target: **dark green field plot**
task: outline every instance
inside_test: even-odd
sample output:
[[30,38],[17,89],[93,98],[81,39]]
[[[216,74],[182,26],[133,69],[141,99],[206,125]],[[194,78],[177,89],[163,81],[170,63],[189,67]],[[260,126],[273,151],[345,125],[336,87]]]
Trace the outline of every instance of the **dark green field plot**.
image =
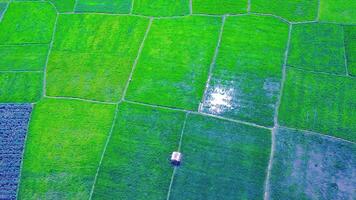
[[0,102],[4,103],[5,102],[35,102],[39,100],[42,94],[43,73],[33,72],[0,72]]
[[196,110],[203,95],[205,85],[208,75],[209,68],[218,40],[219,31],[221,26],[222,18],[218,17],[206,17],[194,16],[192,17],[185,17],[177,19],[162,19],[154,20],[149,34],[147,38],[131,83],[127,95],[127,99],[148,103],[187,109]]
[[9,45],[11,46],[4,45],[0,45],[0,70],[10,70],[14,71],[19,70],[26,70],[30,71],[43,70],[47,58],[48,50],[49,45],[43,44],[45,45],[21,45],[17,46]]
[[291,42],[288,58],[288,65],[313,71],[324,72],[328,72],[338,74],[345,74],[345,55],[343,27],[341,25],[329,24],[312,23],[310,24],[302,24],[293,26]]
[[50,0],[56,7],[59,12],[73,12],[74,10],[74,8],[76,0]]
[[346,55],[348,68],[348,73],[353,76],[356,76],[356,26],[344,26],[345,42]]
[[312,21],[316,19],[318,11],[318,0],[267,0],[269,1],[263,0],[251,0],[251,11],[259,13],[272,14],[282,17],[290,21]]
[[320,0],[320,20],[323,21],[331,22],[344,23],[356,23],[356,11],[355,13],[356,7],[356,1],[352,0]]
[[293,69],[289,69],[288,71],[280,109],[279,116],[279,120],[280,124],[288,127],[299,128],[327,134],[355,142],[356,138],[355,131],[356,133],[356,82],[353,78],[330,75],[310,73]]
[[189,14],[190,10],[189,0],[134,0],[133,11],[134,14],[138,14],[150,16],[179,16]]
[[328,199],[339,200],[354,199],[356,180],[356,145],[351,143],[341,141],[318,135],[298,131],[294,131],[287,129],[279,129],[276,135],[276,147],[274,155],[270,183],[270,199],[297,199],[301,200],[314,199]]
[[282,72],[282,68],[288,35],[288,25],[272,17],[260,16],[239,16],[237,17],[228,17],[225,24],[222,39],[217,58],[216,64],[209,87],[207,91],[207,95],[203,103],[202,111],[209,113],[256,123],[268,126],[272,126],[273,122],[274,108],[280,88],[280,81]]
[[185,113],[149,108],[125,103],[119,106],[118,116],[112,136],[106,151],[95,188],[93,199],[153,199],[157,200],[162,199],[166,199],[172,173],[173,169],[169,162],[170,154],[178,148],[182,128],[185,116]]
[[192,0],[192,3],[193,13],[204,14],[231,14],[246,13],[247,11],[247,4],[248,6],[247,0]]
[[122,16],[114,16],[90,14],[78,14],[76,15],[60,15],[54,43],[50,57],[47,72],[47,94],[51,96],[68,96],[107,101],[118,101],[121,96],[127,81],[144,35],[148,25],[148,19],[136,17]]
[[32,115],[25,152],[19,195],[19,199],[88,199],[103,149],[113,120],[115,107],[114,105],[109,105],[90,103],[71,100],[44,99],[36,105]]
[[51,40],[52,33],[55,21],[56,15],[54,7],[50,4],[46,2],[12,2],[9,6],[7,10],[6,14],[0,24],[0,44],[12,44],[35,43],[49,43]]
[[188,117],[186,126],[183,138],[181,151],[184,156],[182,165],[178,168],[173,182],[171,196],[171,200],[182,199],[202,199],[206,200],[221,199],[263,199],[264,183],[266,175],[271,143],[270,131],[244,125],[203,116],[193,115]]
[[131,9],[132,4],[131,0],[77,0],[77,3],[75,9],[76,12],[98,12],[117,13],[129,13]]

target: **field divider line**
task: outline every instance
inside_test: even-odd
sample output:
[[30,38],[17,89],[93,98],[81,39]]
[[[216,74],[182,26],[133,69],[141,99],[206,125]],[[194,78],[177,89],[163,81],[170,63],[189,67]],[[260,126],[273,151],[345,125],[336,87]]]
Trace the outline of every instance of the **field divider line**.
[[268,127],[264,126],[249,122],[238,120],[233,119],[206,113],[202,112],[193,111],[184,109],[168,107],[167,106],[155,105],[147,103],[145,103],[129,100],[123,100],[123,102],[126,102],[132,104],[144,106],[153,108],[157,108],[161,109],[187,113],[188,111],[191,115],[192,114],[203,116],[210,117],[227,121],[235,123],[242,124],[268,130],[272,130],[272,127]]
[[346,45],[345,38],[346,40],[345,34],[345,30],[344,26],[342,26],[343,34],[343,40],[344,50],[343,48],[344,52],[344,57],[345,67],[346,75],[349,76],[348,64],[347,59],[346,49]]
[[40,70],[36,70],[30,71],[32,70],[0,70],[0,73],[42,73],[44,72]]
[[201,112],[202,110],[203,105],[206,99],[206,97],[210,83],[212,76],[212,74],[216,64],[216,61],[221,43],[222,39],[223,32],[226,19],[226,18],[225,14],[222,18],[222,23],[221,25],[219,34],[217,43],[212,60],[210,66],[209,71],[208,78],[206,82],[204,92],[200,103],[199,104],[198,111]]
[[112,136],[113,131],[115,127],[116,122],[118,114],[118,108],[120,103],[117,103],[115,110],[115,114],[114,115],[111,127],[105,143],[104,148],[101,155],[98,167],[97,166],[96,174],[95,174],[92,186],[89,197],[89,200],[91,200],[94,192],[96,183],[97,181],[98,175],[100,171],[103,160],[104,157],[109,143]]
[[16,195],[16,199],[18,199],[18,195],[20,190],[21,177],[23,165],[24,160],[24,156],[26,147],[27,140],[29,132],[30,124],[33,114],[34,104],[31,104],[31,111],[28,122],[27,127],[27,133],[26,133],[23,146],[22,155],[20,166],[19,175],[19,179],[17,184]]
[[[185,115],[184,121],[182,126],[181,135],[180,133],[180,138],[178,146],[178,152],[182,151],[181,150],[181,148],[184,132],[185,132],[186,124],[188,116],[190,113],[191,112],[187,112]],[[167,196],[166,200],[169,200],[170,198],[172,187],[175,175],[177,171],[177,167],[175,165],[174,167],[170,181],[169,190],[168,188]]]
[[191,16],[193,13],[193,0],[190,0],[189,3],[189,10]]
[[43,2],[47,2],[51,4],[55,10],[57,15],[59,14],[59,11],[52,1],[48,0],[50,1],[45,1],[43,0]]
[[53,99],[70,100],[75,100],[87,102],[92,103],[106,104],[109,105],[116,105],[117,103],[103,101],[93,100],[81,98],[76,97],[72,97],[58,96],[50,96],[44,95],[45,98]]
[[76,11],[77,6],[78,4],[78,0],[75,0],[75,3],[73,7],[73,13],[77,12]]
[[2,22],[3,18],[7,11],[10,3],[12,2],[10,1],[8,2],[7,2],[6,6],[1,16],[0,17],[0,22]]
[[328,139],[339,141],[348,143],[352,144],[356,144],[356,142],[353,142],[348,140],[333,136],[322,133],[309,130],[307,130],[296,128],[289,127],[283,126],[278,126],[281,128],[287,129],[293,131],[300,131],[310,135],[316,135],[321,137],[330,138]]
[[320,10],[321,5],[320,7],[321,1],[322,0],[318,0],[318,2],[317,15],[315,21],[319,21],[320,17],[320,12],[321,8]]
[[52,50],[53,45],[56,31],[59,15],[57,12],[55,22],[54,24],[53,31],[50,44],[49,47],[49,48],[46,59],[45,65],[43,70],[44,74],[43,80],[42,93],[45,97],[46,93],[46,81],[47,67],[49,60],[50,55]]
[[131,6],[129,14],[131,14],[129,15],[133,14],[134,4],[134,0],[131,1]]
[[251,9],[251,0],[248,0],[247,3],[247,13],[250,13]]
[[271,132],[271,149],[270,156],[268,164],[266,177],[265,181],[264,192],[264,200],[266,200],[270,199],[270,193],[269,195],[270,186],[270,182],[271,172],[272,168],[276,142],[276,132],[278,129],[278,114],[281,101],[283,94],[284,87],[286,78],[286,71],[289,52],[291,40],[291,38],[293,26],[291,23],[289,26],[288,37],[285,51],[284,56],[281,85],[280,92],[275,106],[274,121],[274,126]]
[[124,89],[121,100],[122,101],[124,100],[130,83],[132,79],[133,75],[134,72],[138,63],[138,61],[140,57],[142,51],[147,37],[149,32],[154,19],[153,16],[151,19],[150,17],[149,23],[144,36],[139,48],[137,55],[135,59],[129,76]]
[[290,65],[288,65],[286,66],[296,70],[309,73],[318,74],[331,76],[342,77],[352,78],[355,79],[356,77],[352,76],[351,77],[348,73],[347,76],[340,74],[331,73],[327,72],[317,71],[309,70],[297,67]]

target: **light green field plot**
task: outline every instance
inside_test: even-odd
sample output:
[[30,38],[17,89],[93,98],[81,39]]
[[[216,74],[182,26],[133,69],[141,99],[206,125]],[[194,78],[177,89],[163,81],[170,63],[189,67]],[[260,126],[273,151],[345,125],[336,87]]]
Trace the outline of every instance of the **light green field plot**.
[[12,44],[35,43],[49,43],[51,40],[52,33],[55,21],[56,15],[54,7],[50,4],[46,2],[12,2],[9,6],[7,10],[6,14],[0,24],[0,44]]
[[76,0],[50,0],[56,7],[59,12],[73,12],[74,10],[74,8]]
[[132,4],[131,0],[104,0],[106,1],[100,0],[77,0],[77,2],[75,10],[77,12],[97,12],[118,13],[129,13],[131,9]]
[[188,117],[186,126],[183,137],[181,153],[185,156],[182,165],[178,168],[173,182],[171,194],[171,199],[204,199],[208,200],[217,199],[263,199],[264,182],[266,175],[271,143],[270,131],[253,127],[203,116],[193,115]]
[[347,61],[348,73],[353,76],[356,76],[356,26],[344,26],[345,43],[346,55]]
[[280,82],[284,57],[288,36],[288,25],[272,17],[260,16],[240,16],[236,17],[228,17],[225,24],[221,43],[212,77],[202,109],[205,112],[231,118],[244,120],[268,126],[272,126],[273,122],[274,108],[280,88]]
[[189,0],[134,0],[133,11],[134,14],[138,14],[152,16],[179,16],[189,14],[190,10]]
[[247,11],[248,1],[246,0],[192,0],[192,3],[193,13],[204,14],[231,14],[246,13]]
[[287,75],[279,115],[279,120],[280,124],[288,127],[299,128],[319,132],[351,141],[356,142],[356,133],[356,105],[356,82],[353,78],[330,75],[310,73],[293,69],[289,69]]
[[8,46],[4,46],[0,45],[0,70],[28,70],[30,71],[43,70],[46,61],[48,50],[49,45],[34,45]]
[[54,45],[50,57],[47,72],[47,94],[51,96],[65,96],[78,97],[106,101],[118,101],[121,96],[127,81],[144,35],[148,26],[148,19],[136,17],[80,14],[81,15],[60,15]]
[[109,105],[90,103],[73,100],[44,99],[36,105],[32,115],[25,152],[19,195],[19,199],[88,199],[100,159],[113,119],[115,107],[114,105]]
[[331,22],[344,23],[356,23],[356,11],[355,13],[356,7],[356,1],[352,0],[320,0],[320,20],[323,21]]
[[0,72],[0,102],[4,103],[5,102],[35,102],[41,98],[42,92],[43,73],[31,72]]
[[294,131],[287,129],[279,129],[276,135],[276,147],[274,155],[270,183],[270,199],[298,199],[302,200],[313,199],[331,199],[336,200],[353,199],[355,194],[353,189],[356,184],[356,175],[355,171],[356,161],[356,145],[350,143],[337,140],[318,135],[298,131]]
[[125,103],[119,106],[118,116],[115,127],[101,166],[94,192],[93,199],[153,199],[157,200],[162,199],[166,199],[172,173],[173,169],[169,162],[170,154],[178,148],[182,128],[185,116],[185,113],[149,108]]
[[324,72],[328,72],[338,74],[345,74],[345,57],[343,29],[342,25],[328,24],[310,23],[312,24],[302,24],[293,26],[291,41],[291,44],[288,57],[288,65],[313,71]]
[[269,1],[263,0],[251,0],[251,11],[259,13],[272,14],[282,17],[290,21],[312,21],[316,19],[318,11],[318,0],[267,0]]
[[208,75],[209,68],[218,40],[219,31],[222,23],[222,18],[218,17],[206,17],[194,16],[192,17],[185,17],[177,19],[160,19],[154,20],[149,34],[147,38],[131,83],[127,95],[127,99],[148,103],[187,109],[196,110],[203,95],[205,85]]

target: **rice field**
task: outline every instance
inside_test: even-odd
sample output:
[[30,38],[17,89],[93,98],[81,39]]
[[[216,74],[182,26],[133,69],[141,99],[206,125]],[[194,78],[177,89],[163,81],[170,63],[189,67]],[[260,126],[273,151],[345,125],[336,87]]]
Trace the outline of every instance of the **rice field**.
[[[348,0],[220,0],[44,0],[40,1],[0,0],[0,199],[150,199],[154,200],[295,199],[355,199],[356,175],[356,28],[356,1]],[[180,151],[184,157],[180,166],[174,166],[169,162],[172,151]]]

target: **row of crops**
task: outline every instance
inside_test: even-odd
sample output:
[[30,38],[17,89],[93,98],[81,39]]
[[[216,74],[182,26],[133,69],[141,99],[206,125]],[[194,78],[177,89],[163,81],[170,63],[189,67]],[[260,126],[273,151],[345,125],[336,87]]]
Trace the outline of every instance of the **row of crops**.
[[30,104],[0,104],[0,199],[15,199],[20,175],[20,168],[22,157],[29,119],[31,113],[32,107]]

